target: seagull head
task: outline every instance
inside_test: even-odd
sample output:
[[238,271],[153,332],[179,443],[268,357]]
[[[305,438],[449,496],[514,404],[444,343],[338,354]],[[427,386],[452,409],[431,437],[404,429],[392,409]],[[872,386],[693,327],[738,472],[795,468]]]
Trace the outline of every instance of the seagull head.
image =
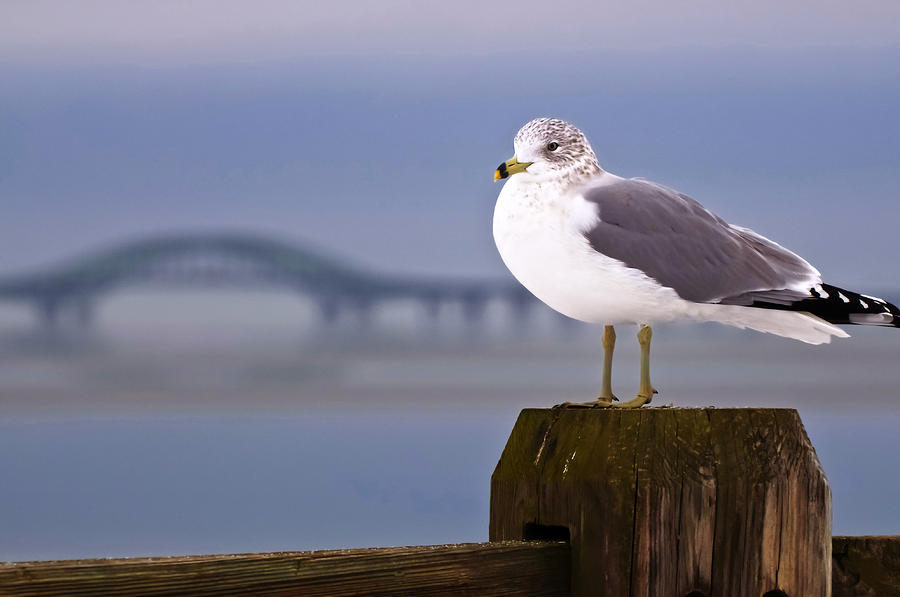
[[576,127],[564,121],[553,118],[538,118],[527,123],[519,130],[514,139],[515,155],[497,168],[494,175],[494,180],[499,180],[518,173],[525,173],[539,179],[572,178],[585,178],[601,172],[599,163],[585,135]]

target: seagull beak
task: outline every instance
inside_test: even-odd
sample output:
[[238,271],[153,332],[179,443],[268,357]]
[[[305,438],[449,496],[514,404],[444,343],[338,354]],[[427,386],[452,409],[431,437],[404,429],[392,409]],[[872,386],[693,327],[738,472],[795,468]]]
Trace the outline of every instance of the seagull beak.
[[515,156],[498,166],[494,174],[494,181],[507,178],[512,175],[520,172],[524,172],[528,166],[529,166],[534,162],[519,162]]

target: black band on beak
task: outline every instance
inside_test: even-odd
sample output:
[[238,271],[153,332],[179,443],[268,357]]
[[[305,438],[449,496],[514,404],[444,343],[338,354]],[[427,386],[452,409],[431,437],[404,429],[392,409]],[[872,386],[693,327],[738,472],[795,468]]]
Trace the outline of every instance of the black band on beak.
[[506,179],[509,175],[506,164],[505,162],[500,164],[500,165],[497,169],[497,176],[501,179]]

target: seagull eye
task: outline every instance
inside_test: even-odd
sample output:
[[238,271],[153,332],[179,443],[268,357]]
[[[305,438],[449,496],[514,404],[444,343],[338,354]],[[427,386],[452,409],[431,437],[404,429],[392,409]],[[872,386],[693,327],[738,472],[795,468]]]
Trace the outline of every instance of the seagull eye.
[[552,142],[547,145],[547,149],[552,152],[558,149],[559,145],[557,142]]

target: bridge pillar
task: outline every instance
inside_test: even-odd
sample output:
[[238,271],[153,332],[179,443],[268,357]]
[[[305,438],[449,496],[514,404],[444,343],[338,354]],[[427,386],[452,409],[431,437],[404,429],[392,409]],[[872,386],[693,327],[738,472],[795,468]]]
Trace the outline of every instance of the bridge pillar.
[[513,322],[518,329],[530,320],[531,310],[534,303],[533,298],[528,294],[518,293],[508,298],[508,304],[511,310]]
[[330,295],[319,297],[316,302],[320,315],[320,323],[330,327],[336,324],[340,316],[340,307],[336,298]]
[[81,327],[86,328],[92,324],[94,316],[94,308],[93,301],[87,298],[85,298],[78,301],[74,307],[75,322]]
[[483,321],[487,303],[487,298],[481,295],[464,297],[462,303],[463,315],[468,326],[472,328],[480,327]]
[[370,297],[358,297],[354,302],[355,309],[357,317],[357,324],[360,330],[367,330],[372,327],[373,313],[375,307],[375,303]]
[[428,322],[433,326],[439,322],[443,305],[441,299],[437,297],[428,297],[421,300]]
[[46,299],[37,303],[37,309],[42,325],[49,328],[56,327],[59,320],[59,316],[60,306],[58,300]]

